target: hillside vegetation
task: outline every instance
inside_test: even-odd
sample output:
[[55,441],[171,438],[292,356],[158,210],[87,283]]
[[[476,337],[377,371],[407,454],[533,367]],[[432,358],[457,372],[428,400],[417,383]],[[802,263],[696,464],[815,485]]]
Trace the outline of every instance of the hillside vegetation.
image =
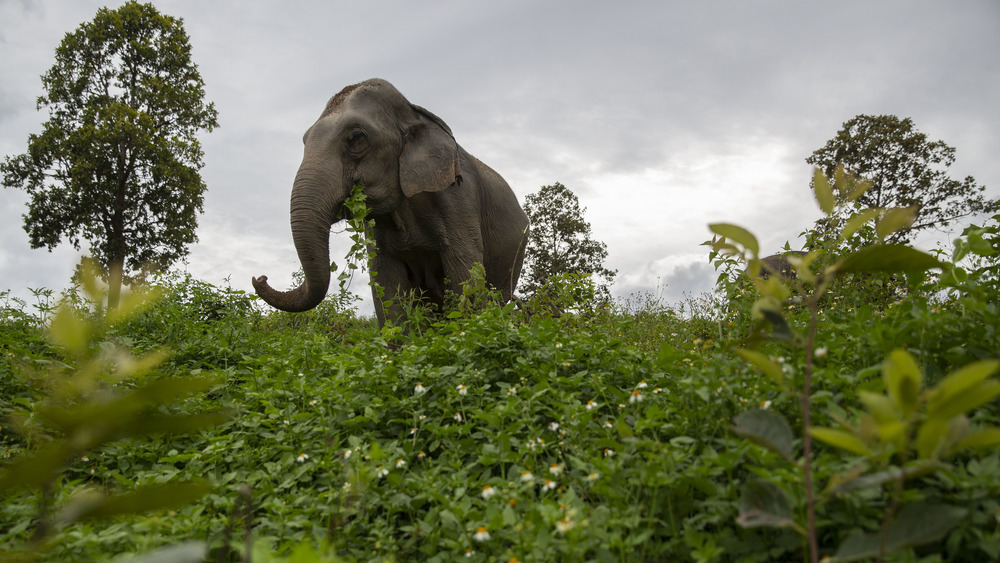
[[[741,261],[713,252],[721,277],[716,293],[669,306],[650,295],[635,295],[614,305],[594,306],[584,282],[558,277],[523,307],[501,303],[473,282],[445,315],[412,307],[409,331],[379,330],[372,319],[358,317],[342,294],[313,311],[294,315],[263,310],[244,292],[178,276],[162,278],[144,305],[136,298],[109,314],[87,303],[87,288],[78,288],[58,309],[47,291],[32,305],[4,296],[0,313],[0,410],[6,418],[0,436],[0,548],[7,557],[59,561],[158,556],[163,560],[346,561],[508,561],[799,561],[808,557],[811,536],[821,555],[841,560],[878,556],[887,561],[980,561],[1000,558],[1000,459],[994,440],[1000,417],[993,371],[1000,347],[997,273],[997,228],[969,228],[941,269],[839,276],[822,296],[790,292],[762,306],[775,287],[749,283]],[[946,422],[933,426],[942,401],[973,389],[975,397],[949,410]],[[815,428],[809,456],[803,455],[802,419],[808,413]]]

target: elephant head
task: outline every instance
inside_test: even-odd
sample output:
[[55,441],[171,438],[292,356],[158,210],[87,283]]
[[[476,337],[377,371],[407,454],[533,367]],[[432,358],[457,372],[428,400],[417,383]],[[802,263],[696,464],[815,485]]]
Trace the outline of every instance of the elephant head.
[[304,134],[304,156],[294,180],[291,196],[291,225],[295,247],[304,272],[304,281],[299,287],[286,292],[276,290],[269,285],[265,275],[252,280],[255,290],[269,304],[284,311],[297,312],[308,310],[318,305],[326,295],[330,282],[329,236],[332,224],[345,217],[344,204],[354,185],[363,185],[371,215],[391,217],[403,199],[423,193],[440,191],[463,180],[458,148],[450,129],[442,120],[423,108],[409,103],[389,82],[373,79],[345,88],[330,100],[320,117]]

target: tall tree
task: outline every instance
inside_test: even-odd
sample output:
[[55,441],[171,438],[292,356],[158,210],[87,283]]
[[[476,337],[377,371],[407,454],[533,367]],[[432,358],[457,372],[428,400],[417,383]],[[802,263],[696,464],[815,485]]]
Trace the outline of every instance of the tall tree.
[[591,238],[591,226],[584,218],[585,208],[581,208],[578,198],[570,189],[558,182],[552,185],[544,186],[536,193],[527,196],[524,207],[531,223],[525,261],[526,273],[521,276],[521,293],[532,293],[543,287],[551,276],[566,273],[590,274],[602,297],[610,298],[609,288],[618,271],[605,268],[604,261],[607,256],[606,244]]
[[187,245],[196,241],[197,214],[202,211],[205,186],[199,174],[204,154],[196,133],[217,127],[217,113],[212,103],[204,103],[204,83],[191,57],[191,46],[180,19],[160,14],[153,5],[130,1],[116,10],[100,9],[94,19],[65,36],[55,53],[56,62],[41,79],[46,93],[38,98],[37,109],[48,108],[49,118],[40,134],[29,136],[27,153],[5,159],[0,167],[5,187],[25,189],[30,195],[28,211],[23,217],[32,248],[53,248],[66,239],[78,250],[82,239],[90,242],[91,255],[110,279],[109,306],[116,307],[123,278],[128,282],[145,269],[163,269],[187,254]]
[[[971,175],[961,181],[953,179],[947,173],[955,158],[955,149],[940,140],[932,141],[915,129],[911,119],[887,115],[872,116],[861,114],[846,122],[836,136],[806,159],[809,163],[821,168],[828,177],[833,178],[838,164],[843,164],[847,172],[871,182],[871,187],[852,204],[842,196],[837,202],[837,211],[832,221],[841,222],[857,208],[871,207],[875,208],[912,207],[916,213],[912,225],[891,235],[885,242],[896,243],[910,242],[915,234],[921,230],[944,227],[956,220],[977,214],[996,212],[999,202],[984,199],[985,186],[978,185]],[[817,224],[819,231],[832,231],[830,224]],[[820,223],[830,223],[824,218]]]

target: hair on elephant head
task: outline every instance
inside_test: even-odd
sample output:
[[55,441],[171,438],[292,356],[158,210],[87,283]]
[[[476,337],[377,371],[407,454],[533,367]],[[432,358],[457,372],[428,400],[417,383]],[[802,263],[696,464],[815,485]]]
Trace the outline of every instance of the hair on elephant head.
[[458,146],[450,128],[438,116],[410,102],[387,81],[374,79],[347,87],[331,98],[318,120],[304,133],[304,156],[294,180],[291,195],[291,222],[294,244],[305,275],[302,285],[285,293],[271,288],[265,275],[252,280],[255,290],[268,304],[285,311],[297,312],[312,309],[324,299],[330,284],[329,236],[332,224],[346,216],[344,204],[354,185],[362,185],[374,226],[372,236],[377,246],[372,265],[376,283],[384,289],[384,299],[397,303],[386,312],[376,303],[375,307],[380,325],[403,314],[396,296],[414,291],[431,302],[442,304],[449,279],[454,284],[469,280],[471,267],[478,262],[485,267],[486,281],[510,300],[519,276],[525,250],[528,220],[515,195],[500,175]]

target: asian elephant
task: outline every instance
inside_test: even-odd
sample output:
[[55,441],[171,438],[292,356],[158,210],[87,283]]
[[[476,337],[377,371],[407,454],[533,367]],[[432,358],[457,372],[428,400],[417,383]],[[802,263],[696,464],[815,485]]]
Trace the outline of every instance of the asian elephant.
[[397,296],[412,290],[430,302],[442,304],[446,289],[469,279],[471,269],[477,261],[485,267],[486,281],[510,300],[521,270],[527,237],[528,219],[512,190],[500,175],[459,146],[446,122],[424,108],[411,103],[387,81],[374,79],[346,87],[330,100],[321,116],[304,134],[304,156],[293,183],[291,194],[291,224],[295,246],[305,277],[300,287],[285,292],[272,289],[264,275],[251,280],[256,291],[271,306],[288,312],[301,312],[319,305],[328,291],[330,280],[329,236],[332,224],[348,216],[344,203],[354,185],[362,185],[374,227],[372,234],[376,247],[372,266],[376,282],[385,290],[384,299],[396,302],[386,311],[377,302],[375,308],[380,326],[403,315]]

